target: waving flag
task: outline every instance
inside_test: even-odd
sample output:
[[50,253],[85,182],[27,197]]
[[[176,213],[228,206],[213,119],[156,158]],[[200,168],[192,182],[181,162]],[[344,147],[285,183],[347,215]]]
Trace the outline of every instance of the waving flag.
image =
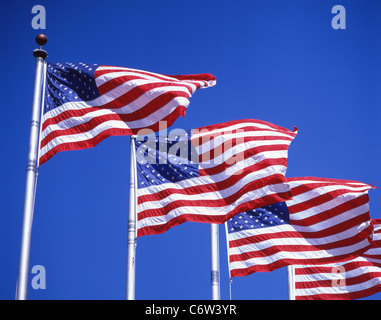
[[191,96],[197,89],[213,86],[216,82],[216,78],[209,74],[170,76],[123,67],[99,66],[95,64],[73,63],[47,64],[46,94],[42,120],[42,126],[39,164],[44,163],[58,152],[63,151],[91,148],[107,137],[115,135],[129,135],[136,134],[142,129],[146,128],[159,131],[159,121],[165,121],[168,128],[180,116],[184,116]]
[[371,248],[360,256],[348,262],[344,262],[317,266],[312,265],[302,266],[295,266],[295,300],[351,300],[366,297],[381,291],[381,219],[373,219],[372,224],[374,228],[373,242]]
[[287,265],[298,264],[319,264],[342,261],[356,257],[368,249],[370,244],[368,239],[372,233],[372,227],[370,223],[368,190],[373,187],[360,182],[308,177],[287,179],[291,188],[292,199],[282,203],[275,204],[240,214],[227,222],[227,231],[229,258],[229,266],[231,277],[245,276],[255,272],[268,272]]
[[186,131],[172,133],[168,136],[152,135],[139,140],[136,145],[137,157],[137,202],[138,236],[161,233],[172,227],[187,221],[214,223],[222,223],[236,214],[266,205],[290,199],[289,187],[284,176],[287,166],[287,156],[289,146],[297,133],[267,122],[256,120],[239,120]]

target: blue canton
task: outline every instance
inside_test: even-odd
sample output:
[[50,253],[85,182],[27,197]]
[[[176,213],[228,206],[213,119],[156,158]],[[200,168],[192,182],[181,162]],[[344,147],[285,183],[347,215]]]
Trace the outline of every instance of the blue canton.
[[198,155],[190,140],[191,136],[191,130],[187,130],[184,134],[172,136],[167,136],[163,137],[158,134],[143,137],[138,137],[136,142],[137,174],[137,178],[138,188],[143,188],[154,185],[158,185],[169,182],[174,183],[199,176],[198,165]]
[[44,113],[45,113],[67,102],[90,101],[100,96],[95,82],[94,74],[99,65],[93,64],[75,63],[56,63],[52,64],[48,63],[47,66],[46,89]]
[[289,224],[289,214],[287,206],[285,202],[281,202],[239,214],[227,221],[228,232],[232,233],[244,230],[270,227],[285,224]]

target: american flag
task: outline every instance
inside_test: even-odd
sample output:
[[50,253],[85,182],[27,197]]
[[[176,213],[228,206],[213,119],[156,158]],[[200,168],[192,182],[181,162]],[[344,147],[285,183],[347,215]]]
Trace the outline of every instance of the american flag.
[[373,242],[371,248],[360,256],[348,262],[344,262],[317,266],[310,265],[304,266],[295,266],[295,300],[351,300],[366,297],[381,291],[381,219],[373,219],[372,224],[374,228]]
[[301,178],[287,178],[291,191],[292,199],[282,203],[274,204],[237,215],[228,221],[226,227],[228,243],[230,277],[245,276],[255,272],[268,272],[287,265],[298,264],[320,264],[347,260],[359,255],[369,248],[369,238],[373,232],[370,222],[368,191],[372,186],[360,182],[309,177]]
[[214,223],[222,223],[236,214],[255,208],[290,199],[289,187],[284,176],[287,166],[287,158],[289,145],[296,135],[296,131],[292,131],[264,121],[248,119],[228,122],[186,131],[171,132],[167,135],[153,135],[139,138],[136,144],[137,180],[138,185],[137,202],[138,236],[161,233],[172,227],[187,221]]
[[157,131],[162,120],[168,128],[180,116],[184,116],[191,96],[197,89],[213,86],[216,82],[216,78],[209,74],[170,76],[128,68],[79,63],[56,63],[47,65],[46,91],[40,139],[39,165],[47,161],[58,152],[63,151],[91,148],[107,137],[115,135],[128,135],[137,134],[141,129],[145,128]]

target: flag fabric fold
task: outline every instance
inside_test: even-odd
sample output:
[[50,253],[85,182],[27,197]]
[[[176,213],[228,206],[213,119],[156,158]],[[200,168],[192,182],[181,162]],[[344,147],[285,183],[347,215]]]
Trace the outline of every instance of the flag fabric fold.
[[284,266],[296,264],[322,264],[347,260],[358,256],[369,248],[372,231],[370,220],[368,191],[372,186],[354,181],[307,177],[301,178],[288,178],[287,180],[291,188],[291,199],[283,203],[275,204],[238,215],[228,221],[226,228],[228,241],[229,263],[230,276],[245,276],[255,272],[268,272]]
[[367,297],[373,294],[381,291],[381,219],[373,219],[372,224],[374,228],[373,239],[371,248],[361,255],[349,261],[322,265],[302,265],[295,266],[295,282],[294,284],[296,300],[349,300]]
[[159,122],[164,121],[169,128],[179,116],[184,116],[189,103],[189,99],[197,89],[215,86],[216,78],[209,74],[171,76],[129,68],[80,63],[48,63],[47,68],[45,106],[43,110],[40,143],[40,150],[39,165],[47,161],[59,151],[84,149],[93,147],[108,136],[138,134],[141,129],[159,130]]
[[187,221],[213,223],[222,223],[236,214],[266,205],[290,199],[290,190],[285,178],[289,145],[297,134],[296,130],[292,131],[264,121],[248,119],[228,122],[186,131],[180,130],[163,135],[157,134],[144,137],[137,137],[136,149],[137,173],[137,232],[139,236],[162,233],[172,227]]

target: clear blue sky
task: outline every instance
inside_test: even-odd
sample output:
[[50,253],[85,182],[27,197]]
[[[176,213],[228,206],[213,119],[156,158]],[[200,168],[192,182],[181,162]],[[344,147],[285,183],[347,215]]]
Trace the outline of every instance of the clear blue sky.
[[[0,10],[2,78],[0,91],[2,115],[0,119],[1,140],[0,263],[0,299],[14,299],[18,267],[27,154],[35,62],[31,51],[37,47],[33,39],[39,32],[31,27],[33,4],[45,5],[47,16],[46,33],[49,39],[46,47],[49,62],[82,62],[124,66],[168,74],[211,73],[217,77],[217,86],[199,91],[192,97],[187,116],[176,121],[174,127],[187,129],[237,119],[251,118],[265,120],[291,129],[295,125],[300,130],[290,149],[287,177],[311,176],[356,180],[381,186],[380,162],[381,78],[381,2],[372,0],[300,0],[192,1],[23,1],[6,2]],[[59,153],[40,168],[32,236],[30,266],[43,265],[46,269],[46,290],[35,290],[29,285],[28,298],[33,299],[124,299],[126,295],[126,267],[129,155],[129,137],[110,137],[92,149]],[[137,248],[136,299],[210,299],[210,255],[209,224],[186,223],[163,234],[139,238]],[[232,299],[287,299],[287,274],[285,268],[268,273],[259,273],[233,280]],[[224,227],[220,225],[221,272],[221,298],[228,299],[228,276]],[[347,30],[335,30],[331,27],[332,7],[337,4],[345,5]],[[370,191],[370,208],[372,218],[381,218],[381,202],[380,189]],[[368,299],[381,299],[380,292]]]

